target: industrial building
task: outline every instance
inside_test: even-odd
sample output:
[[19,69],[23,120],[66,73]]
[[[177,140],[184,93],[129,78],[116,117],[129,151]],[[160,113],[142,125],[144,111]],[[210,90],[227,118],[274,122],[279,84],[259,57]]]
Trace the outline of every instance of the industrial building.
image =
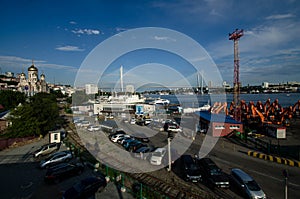
[[198,122],[199,120],[199,130],[202,132],[207,132],[209,129],[212,133],[212,136],[217,137],[222,137],[226,136],[230,134],[234,131],[243,132],[243,125],[241,122],[237,121],[228,115],[222,114],[214,114],[208,111],[199,111],[194,113],[194,117]]

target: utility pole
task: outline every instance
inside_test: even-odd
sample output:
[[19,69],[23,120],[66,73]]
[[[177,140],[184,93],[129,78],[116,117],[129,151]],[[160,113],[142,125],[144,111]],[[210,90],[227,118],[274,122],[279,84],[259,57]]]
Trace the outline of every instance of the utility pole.
[[233,116],[235,120],[240,121],[241,121],[240,99],[239,97],[240,93],[240,89],[239,72],[239,57],[238,44],[239,38],[243,36],[243,29],[239,30],[240,29],[236,29],[234,32],[230,33],[229,34],[229,40],[233,40],[234,42],[234,86],[233,84],[234,90],[234,112]]
[[283,198],[288,199],[288,172],[285,168],[285,170],[283,170],[283,175],[285,178],[285,197]]
[[124,91],[123,86],[123,67],[121,64],[120,71],[120,81],[121,91],[123,94],[123,89]]
[[171,143],[171,139],[169,136],[167,140],[168,140],[168,165],[169,163],[168,168],[169,173],[171,170],[171,161],[172,163],[171,158],[171,146],[170,148]]

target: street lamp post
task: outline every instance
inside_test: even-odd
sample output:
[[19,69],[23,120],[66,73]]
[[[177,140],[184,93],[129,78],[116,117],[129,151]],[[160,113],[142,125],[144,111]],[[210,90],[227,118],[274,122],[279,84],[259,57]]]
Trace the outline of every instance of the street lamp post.
[[285,199],[288,199],[288,172],[285,168],[285,170],[283,170],[283,175],[285,178]]
[[168,139],[168,165],[169,163],[168,169],[169,173],[171,170],[171,147],[170,146],[171,142],[171,138],[169,136]]

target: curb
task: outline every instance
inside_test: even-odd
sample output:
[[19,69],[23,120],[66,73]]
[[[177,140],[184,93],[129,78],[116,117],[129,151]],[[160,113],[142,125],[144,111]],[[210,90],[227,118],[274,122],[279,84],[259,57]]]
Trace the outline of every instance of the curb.
[[249,156],[255,157],[261,159],[267,160],[268,161],[275,162],[280,164],[284,164],[289,166],[298,167],[300,168],[300,161],[291,160],[289,159],[275,156],[269,155],[262,153],[254,151],[248,151],[247,154]]

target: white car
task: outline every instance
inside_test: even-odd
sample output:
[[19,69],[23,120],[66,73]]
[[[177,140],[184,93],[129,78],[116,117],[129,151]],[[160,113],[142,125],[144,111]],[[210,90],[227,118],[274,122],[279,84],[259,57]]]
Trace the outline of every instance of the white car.
[[115,142],[119,142],[117,141],[126,137],[130,138],[129,137],[131,136],[123,134],[118,134],[116,135],[115,135],[111,137],[111,141],[117,143]]
[[40,164],[40,168],[46,168],[51,166],[52,165],[63,162],[71,160],[73,156],[72,155],[71,151],[60,151],[62,152],[57,152],[53,154],[52,154],[45,159],[43,160],[41,160]]
[[176,132],[182,132],[182,128],[178,126],[172,125],[170,125],[167,130],[167,131]]
[[92,132],[95,131],[99,131],[101,127],[99,126],[89,126],[87,129],[87,130]]
[[136,124],[136,120],[137,119],[133,118],[130,120],[130,124]]
[[152,119],[145,119],[145,125],[149,125],[152,121]]
[[76,123],[76,126],[79,127],[86,127],[90,126],[90,122],[88,121],[84,121],[86,120]]
[[90,122],[88,121],[82,121],[81,123],[81,127],[86,127],[90,126]]
[[166,149],[164,148],[158,148],[153,152],[152,153],[150,159],[150,163],[153,165],[160,165],[162,164],[162,160],[166,153]]

